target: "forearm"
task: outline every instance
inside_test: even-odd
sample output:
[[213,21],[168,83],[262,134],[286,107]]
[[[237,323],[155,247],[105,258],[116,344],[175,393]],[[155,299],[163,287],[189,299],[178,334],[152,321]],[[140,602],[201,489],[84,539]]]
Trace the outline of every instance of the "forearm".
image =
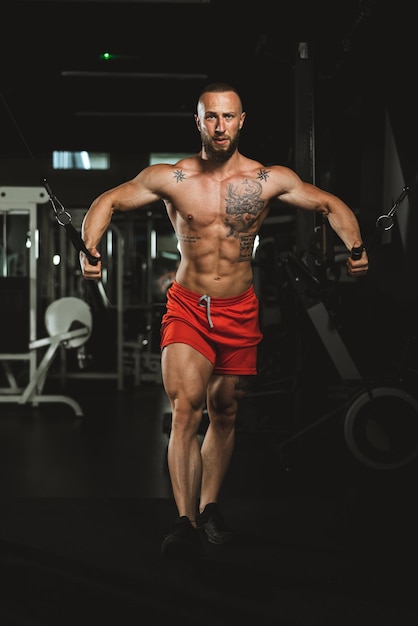
[[328,222],[332,228],[340,238],[348,250],[364,242],[363,241],[358,221],[355,215],[351,209],[341,201],[337,199],[334,202],[327,215]]
[[[336,203],[340,208],[335,209],[329,213],[327,217],[330,225],[340,238],[345,245],[347,249],[351,254],[347,255],[347,270],[349,275],[355,277],[363,276],[368,270],[368,257],[361,234],[358,221],[351,209],[339,201]],[[360,252],[359,256],[352,254],[354,248],[359,249],[355,252]]]
[[82,222],[81,233],[82,238],[87,249],[97,248],[103,235],[107,229],[111,221],[113,213],[113,208],[111,203],[104,198],[98,198],[93,201]]

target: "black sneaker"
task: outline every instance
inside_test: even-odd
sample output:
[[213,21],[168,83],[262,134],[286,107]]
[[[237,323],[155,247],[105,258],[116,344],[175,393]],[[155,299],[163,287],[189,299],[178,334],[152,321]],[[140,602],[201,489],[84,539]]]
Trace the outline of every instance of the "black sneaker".
[[217,503],[210,503],[205,506],[205,508],[203,512],[197,516],[197,524],[198,528],[204,530],[209,541],[214,544],[222,544],[231,543],[234,539],[234,533],[225,523],[218,509]]
[[197,530],[191,523],[187,516],[181,516],[175,521],[169,534],[164,539],[162,545],[162,554],[164,558],[171,559],[192,559],[198,556],[201,547],[199,534]]

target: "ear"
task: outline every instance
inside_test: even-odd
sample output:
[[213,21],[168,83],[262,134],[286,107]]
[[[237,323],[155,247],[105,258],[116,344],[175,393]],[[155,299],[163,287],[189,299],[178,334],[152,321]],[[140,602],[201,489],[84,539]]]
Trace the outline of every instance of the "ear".
[[200,131],[200,123],[199,118],[197,114],[194,114],[194,117],[196,125],[199,131]]
[[246,112],[242,112],[240,118],[239,129],[241,129],[243,127],[246,116]]

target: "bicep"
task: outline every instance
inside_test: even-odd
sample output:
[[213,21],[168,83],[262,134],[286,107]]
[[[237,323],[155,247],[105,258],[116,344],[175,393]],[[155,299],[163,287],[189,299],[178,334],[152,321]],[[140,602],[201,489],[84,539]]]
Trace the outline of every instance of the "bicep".
[[108,192],[112,206],[114,211],[127,211],[132,210],[146,206],[160,199],[160,195],[148,184],[146,179],[141,179],[138,174],[137,177],[116,187]]
[[280,201],[292,207],[321,212],[325,215],[329,213],[329,195],[311,184],[300,181],[293,185],[290,185],[283,189],[277,196]]
[[316,187],[312,184],[304,181],[297,175],[295,171],[289,168],[281,166],[272,167],[272,179],[275,197],[281,202],[294,208],[299,208],[327,213],[327,198],[325,192]]

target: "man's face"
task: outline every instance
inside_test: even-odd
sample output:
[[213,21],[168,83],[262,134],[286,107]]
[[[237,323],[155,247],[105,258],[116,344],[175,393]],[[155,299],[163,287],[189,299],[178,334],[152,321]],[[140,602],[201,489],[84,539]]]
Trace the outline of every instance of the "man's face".
[[195,120],[201,136],[202,147],[207,157],[211,160],[222,163],[228,160],[237,149],[239,140],[240,131],[243,125],[245,117],[239,97],[233,92],[214,93],[210,92],[203,94],[199,102]]

